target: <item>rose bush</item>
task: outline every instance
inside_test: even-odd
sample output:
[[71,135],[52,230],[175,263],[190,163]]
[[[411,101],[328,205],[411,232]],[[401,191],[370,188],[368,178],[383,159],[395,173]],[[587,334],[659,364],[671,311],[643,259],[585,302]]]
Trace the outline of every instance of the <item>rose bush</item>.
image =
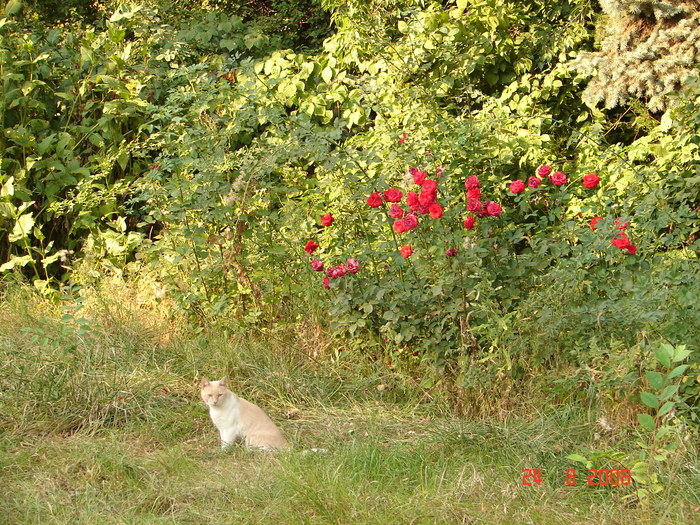
[[[329,289],[333,324],[341,333],[373,332],[377,346],[403,345],[440,360],[451,356],[468,355],[482,347],[482,337],[495,335],[486,323],[496,315],[518,315],[548,268],[575,265],[593,270],[637,264],[631,258],[639,253],[629,236],[630,221],[611,221],[611,228],[599,226],[611,210],[600,194],[600,176],[590,173],[570,175],[546,163],[504,184],[486,174],[465,174],[456,162],[446,162],[435,168],[436,177],[430,178],[431,168],[411,162],[380,180],[359,178],[354,201],[343,214],[343,224],[355,226],[335,229],[329,246],[323,246],[324,252],[363,261],[363,271],[350,280],[336,278],[350,272],[350,260],[341,268],[330,266],[323,285]],[[514,337],[513,332],[495,334],[504,341]],[[422,160],[432,162],[433,153]],[[580,185],[567,183],[580,180]]]

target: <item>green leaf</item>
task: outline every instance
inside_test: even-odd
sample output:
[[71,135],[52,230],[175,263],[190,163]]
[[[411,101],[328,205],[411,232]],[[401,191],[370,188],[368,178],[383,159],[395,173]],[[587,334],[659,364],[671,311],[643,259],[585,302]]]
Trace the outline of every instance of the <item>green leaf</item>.
[[571,454],[567,456],[566,457],[566,458],[575,462],[585,464],[589,461],[588,460],[587,458],[581,455],[577,454]]
[[24,239],[28,236],[32,229],[34,225],[35,221],[31,212],[30,213],[22,215],[18,218],[15,224],[12,232],[9,236],[9,242],[15,242]]
[[676,347],[675,352],[673,356],[673,361],[675,362],[679,362],[683,360],[691,354],[691,350],[686,349],[685,345],[678,345],[680,346]]
[[644,461],[637,461],[631,468],[632,473],[637,474],[643,474],[648,472],[648,463]]
[[649,383],[651,387],[657,390],[662,390],[664,382],[663,376],[659,373],[655,371],[646,371],[646,376]]
[[435,380],[431,377],[427,376],[422,379],[420,383],[420,387],[424,389],[428,389],[432,388],[435,384]]
[[640,424],[646,429],[651,431],[655,430],[656,424],[655,426],[655,421],[653,417],[647,414],[638,414],[637,417]]
[[238,45],[236,41],[232,39],[223,39],[219,42],[220,47],[224,48],[230,51],[237,49]]
[[129,152],[125,150],[121,150],[117,157],[117,162],[122,170],[122,171],[126,171],[127,166],[129,161]]
[[110,18],[110,22],[115,22],[120,21],[123,19],[130,19],[144,7],[140,6],[135,6],[132,10],[124,12],[115,12]]
[[499,74],[490,70],[487,70],[484,74],[484,76],[490,86],[493,86],[498,82],[499,78]]
[[661,408],[658,412],[658,416],[660,417],[666,414],[675,406],[675,402],[671,401],[667,401]]
[[327,66],[323,70],[321,74],[322,78],[326,84],[329,84],[332,79],[333,75],[333,71],[332,68]]
[[661,400],[667,400],[677,392],[679,387],[678,385],[668,385],[661,393]]
[[29,255],[18,257],[13,257],[7,262],[0,266],[0,272],[11,270],[17,267],[23,267],[27,265],[33,258]]
[[390,321],[396,320],[398,318],[398,314],[392,310],[388,310],[382,315],[383,319]]
[[646,405],[653,409],[657,409],[659,405],[659,399],[655,395],[648,392],[641,392],[640,395],[641,402]]
[[59,251],[55,253],[46,257],[41,260],[42,266],[45,268],[49,265],[57,261],[61,255]]
[[689,365],[683,364],[685,365],[680,365],[674,368],[668,375],[668,379],[672,379],[684,373],[689,367]]
[[0,202],[0,217],[10,218],[14,218],[16,214],[16,207],[12,203],[6,202]]
[[95,146],[100,147],[104,145],[105,141],[102,136],[98,133],[93,133],[88,136],[88,138],[89,142]]
[[51,134],[43,140],[37,145],[37,150],[40,155],[44,155],[49,149],[53,143],[53,142],[57,134]]
[[35,201],[26,201],[28,202],[24,202],[18,207],[17,211],[19,215],[22,213],[35,203]]
[[671,429],[669,426],[661,426],[658,430],[655,436],[655,439],[658,440],[662,439],[666,434],[668,434]]
[[2,186],[0,189],[0,197],[10,196],[14,195],[14,176],[11,176]]
[[654,351],[654,353],[657,359],[663,366],[667,368],[671,368],[671,360],[670,355],[668,349],[673,348],[667,345],[662,345]]
[[278,89],[282,95],[284,95],[287,99],[291,99],[296,95],[297,91],[297,86],[290,82],[280,84]]
[[42,241],[46,238],[44,234],[39,227],[34,227],[33,232],[34,237],[38,240]]
[[5,15],[10,16],[17,14],[22,8],[22,2],[19,0],[9,0],[6,4],[5,9]]

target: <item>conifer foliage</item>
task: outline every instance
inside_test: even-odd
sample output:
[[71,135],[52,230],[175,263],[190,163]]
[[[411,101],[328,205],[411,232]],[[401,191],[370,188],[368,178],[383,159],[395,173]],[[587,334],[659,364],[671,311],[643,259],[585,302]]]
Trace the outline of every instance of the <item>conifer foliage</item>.
[[606,14],[600,51],[594,52],[581,52],[572,64],[575,70],[584,75],[593,77],[583,95],[584,101],[593,107],[603,102],[606,108],[613,108],[624,104],[630,98],[642,99],[652,111],[664,111],[668,104],[667,95],[685,85],[700,61],[700,3],[696,0],[601,0],[600,4]]

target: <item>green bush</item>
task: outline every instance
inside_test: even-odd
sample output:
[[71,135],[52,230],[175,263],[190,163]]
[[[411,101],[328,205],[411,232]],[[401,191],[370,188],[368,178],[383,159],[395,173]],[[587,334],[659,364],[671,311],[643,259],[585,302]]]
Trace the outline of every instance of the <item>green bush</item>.
[[[107,273],[149,273],[158,286],[201,325],[219,322],[244,330],[303,319],[333,331],[340,347],[356,347],[375,356],[410,362],[425,358],[457,376],[464,386],[477,376],[513,379],[561,363],[582,367],[614,350],[665,341],[694,350],[697,332],[698,222],[698,85],[691,81],[661,118],[637,104],[625,111],[606,113],[583,104],[584,78],[575,76],[570,60],[593,47],[595,12],[590,2],[413,2],[334,2],[323,2],[336,29],[318,50],[324,13],[311,13],[311,2],[254,3],[239,12],[226,2],[210,2],[186,16],[157,2],[123,7],[96,22],[52,26],[17,13],[2,18],[3,120],[0,210],[0,256],[3,272],[21,270],[43,289],[59,278],[90,284]],[[420,191],[407,173],[410,166],[426,171],[437,183],[438,218],[420,215],[418,228],[398,234],[386,208],[368,208],[367,196],[393,188]],[[484,200],[497,201],[503,210],[465,230],[467,177],[478,176]],[[360,272],[329,280],[329,290],[309,264],[316,257],[330,269],[357,259]],[[544,177],[540,187],[513,192],[545,163],[566,174],[568,181],[559,187]],[[595,172],[600,183],[585,188],[583,177]],[[310,239],[320,245],[312,257],[303,250]],[[332,212],[334,224],[323,227],[320,218]],[[401,247],[411,244],[412,257],[402,258]],[[307,21],[301,33],[289,29]]]

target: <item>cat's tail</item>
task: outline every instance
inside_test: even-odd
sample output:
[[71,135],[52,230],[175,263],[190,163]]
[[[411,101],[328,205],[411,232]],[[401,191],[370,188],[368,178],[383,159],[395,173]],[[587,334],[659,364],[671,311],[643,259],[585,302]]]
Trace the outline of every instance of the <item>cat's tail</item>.
[[330,450],[323,448],[312,448],[303,451],[302,454],[306,455],[307,454],[313,453],[322,454],[328,454]]

